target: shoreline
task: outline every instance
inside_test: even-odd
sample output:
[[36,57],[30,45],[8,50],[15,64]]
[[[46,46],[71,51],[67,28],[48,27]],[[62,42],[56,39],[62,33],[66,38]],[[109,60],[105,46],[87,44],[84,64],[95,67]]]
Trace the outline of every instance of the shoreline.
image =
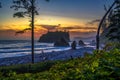
[[[60,51],[56,51],[45,53],[35,54],[34,56],[34,60],[35,64],[37,62],[49,61],[54,60],[65,60],[78,57],[83,57],[85,52],[92,53],[92,51],[95,49],[91,47],[85,47],[78,49],[74,50],[70,49],[71,50]],[[30,54],[28,55],[20,56],[12,57],[4,58],[0,58],[0,66],[6,66],[18,64],[22,64],[31,63],[31,55]]]

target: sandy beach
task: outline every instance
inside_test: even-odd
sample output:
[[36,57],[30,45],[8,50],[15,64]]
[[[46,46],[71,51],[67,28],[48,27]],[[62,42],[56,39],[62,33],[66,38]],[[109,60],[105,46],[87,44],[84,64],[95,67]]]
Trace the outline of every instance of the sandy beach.
[[[75,50],[69,50],[54,52],[56,51],[47,53],[35,54],[34,58],[35,56],[35,62],[40,62],[50,60],[66,60],[67,59],[79,57],[83,57],[85,52],[92,53],[92,51],[95,49],[91,47],[85,47]],[[1,58],[0,61],[0,66],[5,66],[19,64],[31,63],[31,55],[27,55],[25,56],[13,57],[5,58]]]

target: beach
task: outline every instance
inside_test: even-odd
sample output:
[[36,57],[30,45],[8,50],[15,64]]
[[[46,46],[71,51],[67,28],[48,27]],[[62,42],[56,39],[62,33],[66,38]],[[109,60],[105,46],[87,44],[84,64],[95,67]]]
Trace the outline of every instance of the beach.
[[[34,56],[34,60],[35,64],[37,62],[49,61],[54,60],[65,60],[73,58],[82,57],[84,56],[84,52],[85,54],[86,52],[92,54],[92,51],[95,49],[91,47],[84,47],[74,50],[71,49],[63,51],[56,51],[44,53],[36,54]],[[0,66],[7,66],[11,65],[20,64],[31,63],[31,54],[27,54],[29,55],[22,56],[12,57],[4,58],[0,58]]]

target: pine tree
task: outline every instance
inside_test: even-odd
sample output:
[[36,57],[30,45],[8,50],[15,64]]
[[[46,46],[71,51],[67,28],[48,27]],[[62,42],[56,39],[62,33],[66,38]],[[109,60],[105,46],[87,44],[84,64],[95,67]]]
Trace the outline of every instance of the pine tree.
[[0,8],[2,8],[1,3],[0,1]]
[[107,36],[109,40],[112,41],[116,41],[120,42],[120,0],[117,0],[115,8],[112,10],[109,17],[109,21],[110,23],[107,29],[108,29],[108,31],[106,35],[106,38]]
[[[32,52],[32,63],[34,63],[34,21],[35,15],[38,15],[38,11],[36,5],[35,6],[36,0],[13,0],[13,6],[10,7],[15,9],[14,10],[18,12],[14,13],[13,17],[24,18],[24,17],[28,17],[30,20],[30,28],[25,29],[22,31],[19,32],[23,32],[28,29],[31,30],[31,40],[32,48],[31,46]],[[45,1],[50,1],[48,0],[47,0]]]

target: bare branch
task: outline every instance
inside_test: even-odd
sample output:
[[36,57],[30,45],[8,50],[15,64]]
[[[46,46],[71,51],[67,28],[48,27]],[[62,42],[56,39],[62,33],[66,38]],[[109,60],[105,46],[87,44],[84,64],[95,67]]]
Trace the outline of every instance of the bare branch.
[[22,34],[29,30],[31,30],[31,28],[25,28],[24,30],[18,31],[15,33],[15,35],[20,34]]

